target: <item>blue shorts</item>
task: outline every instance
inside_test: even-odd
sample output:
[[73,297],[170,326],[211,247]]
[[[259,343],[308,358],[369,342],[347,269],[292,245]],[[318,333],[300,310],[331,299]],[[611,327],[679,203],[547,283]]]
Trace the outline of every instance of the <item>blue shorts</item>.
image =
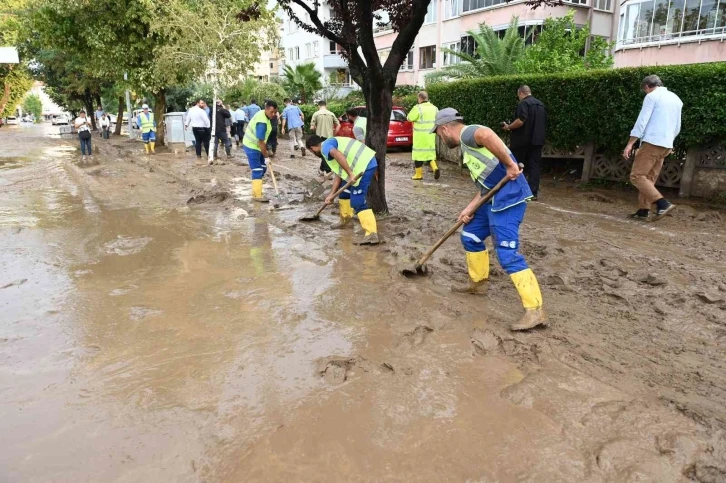
[[511,274],[519,272],[528,268],[526,261],[519,251],[519,226],[523,220],[527,205],[526,203],[521,203],[505,210],[497,212],[492,212],[492,203],[487,203],[477,210],[470,222],[464,226],[461,236],[462,244],[467,252],[481,252],[486,250],[484,240],[491,235],[496,254],[500,264],[507,274]]
[[261,151],[251,149],[245,146],[244,151],[248,159],[251,172],[251,176],[253,180],[258,180],[263,178],[266,172],[267,167],[264,156]]
[[150,131],[146,133],[142,133],[142,139],[144,143],[155,142],[156,140],[156,136],[155,131]]

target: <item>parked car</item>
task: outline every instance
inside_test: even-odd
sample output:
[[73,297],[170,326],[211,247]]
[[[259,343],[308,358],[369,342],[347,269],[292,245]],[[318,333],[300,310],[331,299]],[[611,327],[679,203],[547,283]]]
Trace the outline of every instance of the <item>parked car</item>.
[[67,117],[62,115],[53,115],[51,119],[52,125],[68,125],[69,123]]
[[12,116],[8,116],[6,119],[6,124],[9,125],[19,125],[19,121],[18,121],[17,117]]
[[110,120],[111,124],[116,124],[117,122],[117,115],[112,114],[108,114],[108,116]]
[[[398,106],[394,106],[391,114],[387,142],[387,147],[394,147],[411,148],[413,143],[413,124],[407,120],[407,115],[403,107]],[[339,118],[341,126],[338,136],[354,138],[353,132],[353,125],[348,119],[346,113]],[[367,111],[364,106],[356,107],[361,111],[361,115],[367,117]]]

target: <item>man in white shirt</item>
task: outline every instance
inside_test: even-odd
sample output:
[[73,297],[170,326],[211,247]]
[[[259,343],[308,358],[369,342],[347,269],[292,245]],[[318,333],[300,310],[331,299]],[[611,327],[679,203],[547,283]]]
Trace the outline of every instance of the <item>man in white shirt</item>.
[[244,124],[247,120],[245,111],[241,105],[235,108],[235,110],[233,113],[233,120],[235,124],[235,138],[236,144],[239,148],[239,141],[241,140],[243,133]]
[[195,149],[197,158],[201,158],[202,145],[204,145],[205,152],[209,155],[209,149],[211,133],[211,126],[210,119],[205,110],[206,105],[205,101],[200,99],[196,105],[190,108],[186,118],[186,127],[190,127],[191,125],[195,140]]
[[673,152],[673,143],[681,128],[681,112],[683,104],[679,97],[665,88],[659,76],[651,75],[644,78],[640,87],[646,95],[640,114],[630,135],[630,139],[622,154],[627,160],[631,156],[635,142],[640,138],[641,144],[636,153],[629,180],[639,190],[638,210],[629,216],[634,219],[648,220],[652,203],[657,206],[652,221],[660,220],[676,207],[666,200],[655,187],[665,158]]

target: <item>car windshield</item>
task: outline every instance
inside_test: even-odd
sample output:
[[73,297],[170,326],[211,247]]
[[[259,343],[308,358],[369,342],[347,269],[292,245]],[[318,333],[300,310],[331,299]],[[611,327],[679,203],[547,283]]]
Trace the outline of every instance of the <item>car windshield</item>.
[[[393,121],[398,121],[403,122],[407,121],[406,113],[400,110],[395,109],[392,110],[390,120]],[[367,117],[367,110],[364,108],[359,108],[359,115],[363,117]],[[345,115],[342,117],[344,121],[348,121],[347,115]]]

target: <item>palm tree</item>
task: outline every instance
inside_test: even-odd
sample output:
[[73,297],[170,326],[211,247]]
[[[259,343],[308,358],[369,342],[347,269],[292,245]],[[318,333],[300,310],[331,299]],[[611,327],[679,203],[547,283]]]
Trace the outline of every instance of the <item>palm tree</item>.
[[306,103],[314,95],[323,88],[322,79],[322,74],[316,68],[314,63],[310,62],[297,65],[293,68],[285,64],[283,70],[283,84],[288,92],[298,94],[302,103]]
[[474,40],[476,47],[473,55],[468,53],[445,48],[441,50],[460,59],[460,63],[448,66],[437,72],[430,74],[425,78],[427,83],[439,82],[449,79],[461,79],[511,74],[516,73],[516,63],[523,56],[525,47],[525,39],[519,35],[518,26],[518,17],[513,16],[502,39],[489,25],[481,24],[478,31],[469,31],[468,33]]

